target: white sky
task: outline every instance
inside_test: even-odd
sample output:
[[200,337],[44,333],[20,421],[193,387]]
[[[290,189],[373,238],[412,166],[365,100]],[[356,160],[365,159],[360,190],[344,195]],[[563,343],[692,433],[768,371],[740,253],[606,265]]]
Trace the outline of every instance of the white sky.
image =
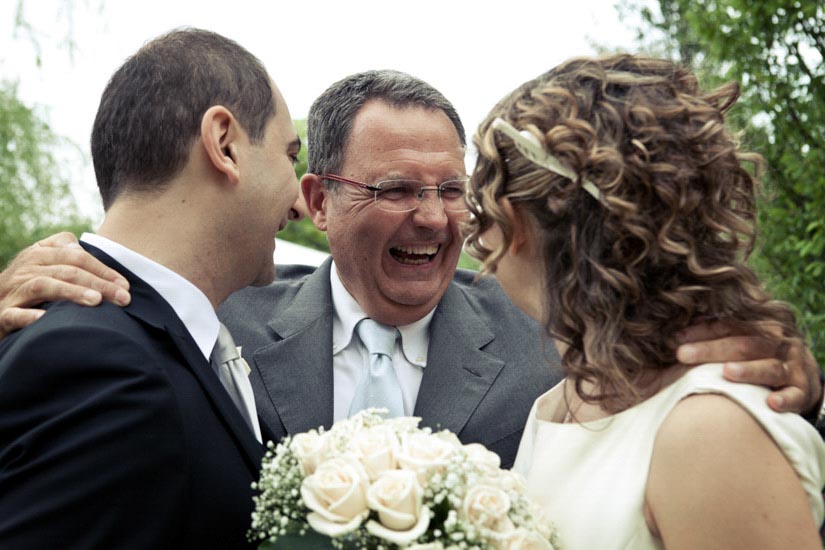
[[488,110],[508,91],[569,57],[595,53],[593,44],[620,49],[634,49],[633,31],[619,19],[613,0],[420,0],[403,2],[371,0],[199,0],[74,0],[72,35],[76,46],[72,59],[61,42],[66,33],[65,0],[26,0],[26,17],[38,32],[43,65],[37,69],[35,51],[19,30],[14,40],[13,19],[17,0],[0,0],[0,78],[19,81],[19,92],[26,103],[39,105],[55,131],[77,143],[87,158],[68,167],[86,212],[100,217],[94,178],[88,157],[88,139],[102,89],[115,69],[146,41],[177,26],[196,26],[216,31],[239,42],[262,60],[284,95],[293,118],[305,118],[311,103],[329,84],[352,73],[369,69],[390,68],[408,72],[433,84],[455,104],[470,137]]

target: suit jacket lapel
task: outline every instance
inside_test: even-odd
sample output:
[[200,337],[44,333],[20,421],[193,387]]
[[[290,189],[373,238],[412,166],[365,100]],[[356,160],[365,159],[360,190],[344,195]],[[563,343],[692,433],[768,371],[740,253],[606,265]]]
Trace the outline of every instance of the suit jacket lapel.
[[264,450],[251,431],[190,334],[169,304],[151,287],[112,258],[95,247],[82,242],[83,247],[99,260],[120,273],[129,281],[132,299],[129,305],[124,308],[127,313],[147,324],[167,333],[178,349],[186,362],[186,366],[192,371],[210,400],[244,452],[251,468],[257,475]]
[[483,347],[494,339],[494,332],[477,316],[458,286],[451,283],[434,313],[430,330],[430,339],[427,364],[417,398],[414,415],[422,417],[422,423],[434,428],[447,429],[459,434],[480,402],[485,396],[504,365],[503,361],[483,351]]
[[254,352],[253,361],[264,385],[265,392],[289,434],[299,433],[322,425],[328,428],[332,425],[333,413],[332,325],[333,313],[330,280],[331,259],[326,261],[308,277],[291,302],[275,310],[268,326],[274,331],[277,341]]

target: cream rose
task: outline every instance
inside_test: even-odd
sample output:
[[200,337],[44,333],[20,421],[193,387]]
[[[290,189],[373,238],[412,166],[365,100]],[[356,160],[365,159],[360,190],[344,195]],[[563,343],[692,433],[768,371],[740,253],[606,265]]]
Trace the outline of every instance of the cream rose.
[[308,432],[297,434],[293,436],[290,444],[290,448],[298,460],[305,477],[314,473],[319,463],[326,459],[329,448],[329,437],[327,433],[319,434],[315,429]]
[[472,443],[462,446],[465,452],[469,461],[479,466],[482,472],[487,473],[493,473],[500,471],[500,456],[489,450],[481,444],[477,443]]
[[553,545],[545,538],[535,532],[520,528],[512,532],[503,544],[503,550],[554,550]]
[[492,472],[482,476],[480,483],[497,487],[505,491],[512,491],[520,495],[524,495],[526,490],[526,483],[524,479],[520,474],[507,470],[499,470],[496,472]]
[[366,528],[371,534],[400,546],[405,546],[421,536],[429,525],[429,511],[422,503],[423,490],[418,481],[416,473],[408,470],[389,470],[381,474],[369,488],[367,496],[368,507],[377,512],[379,521],[368,521]]
[[307,516],[308,522],[312,528],[322,534],[332,537],[340,536],[356,529],[369,514],[366,499],[369,482],[367,474],[360,462],[353,456],[343,455],[328,460],[318,465],[314,473],[304,479],[301,488],[301,496],[306,506],[312,511]]
[[495,486],[478,484],[470,487],[465,496],[462,508],[462,513],[467,520],[491,534],[508,534],[513,530],[514,526],[508,515],[511,505],[510,499],[505,491]]
[[402,468],[414,471],[419,475],[419,479],[423,481],[423,475],[433,471],[441,471],[449,462],[450,456],[460,447],[452,441],[428,433],[412,433],[403,435],[398,456],[398,463]]
[[348,444],[348,450],[359,459],[367,472],[370,481],[374,481],[382,472],[394,469],[397,462],[396,455],[399,448],[399,440],[393,429],[385,425],[379,425],[356,432]]

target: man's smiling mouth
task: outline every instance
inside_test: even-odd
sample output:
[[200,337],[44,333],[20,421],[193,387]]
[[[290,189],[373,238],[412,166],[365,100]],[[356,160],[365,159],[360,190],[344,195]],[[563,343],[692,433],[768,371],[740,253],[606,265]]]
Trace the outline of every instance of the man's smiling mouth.
[[433,260],[440,249],[441,245],[435,244],[430,245],[390,247],[390,254],[394,259],[400,263],[408,265],[423,265]]

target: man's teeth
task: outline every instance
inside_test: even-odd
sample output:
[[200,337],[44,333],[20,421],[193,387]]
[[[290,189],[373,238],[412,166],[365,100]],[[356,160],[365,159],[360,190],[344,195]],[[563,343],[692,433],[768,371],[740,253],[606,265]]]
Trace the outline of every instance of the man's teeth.
[[408,254],[423,255],[432,255],[437,253],[439,246],[437,245],[428,245],[426,246],[397,247],[395,247],[395,250]]
[[438,252],[440,245],[424,245],[420,246],[407,246],[393,247],[390,251],[393,257],[398,261],[405,264],[418,265],[424,264],[432,260]]

